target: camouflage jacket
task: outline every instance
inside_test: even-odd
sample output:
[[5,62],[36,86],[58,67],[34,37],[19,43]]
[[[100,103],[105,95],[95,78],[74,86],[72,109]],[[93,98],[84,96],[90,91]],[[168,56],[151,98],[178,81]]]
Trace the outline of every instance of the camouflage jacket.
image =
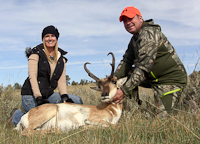
[[123,58],[117,68],[115,74],[116,77],[121,78],[128,75],[128,79],[125,84],[121,86],[122,91],[128,96],[134,88],[139,85],[144,81],[151,85],[155,84],[174,85],[185,86],[187,82],[187,74],[185,69],[174,48],[161,31],[161,26],[154,24],[154,22],[151,18],[150,20],[144,21],[140,30],[139,30],[137,35],[132,37]]

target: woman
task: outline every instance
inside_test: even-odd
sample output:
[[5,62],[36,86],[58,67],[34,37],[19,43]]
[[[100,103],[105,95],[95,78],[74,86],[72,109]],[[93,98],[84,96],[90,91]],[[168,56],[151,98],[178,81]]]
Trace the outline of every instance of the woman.
[[[25,81],[22,88],[21,92],[22,98],[22,104],[25,112],[27,112],[31,109],[37,106],[47,103],[52,103],[57,104],[65,101],[80,104],[82,104],[82,101],[80,97],[71,94],[67,94],[66,83],[65,64],[68,60],[62,56],[68,53],[58,47],[58,40],[59,34],[58,29],[51,25],[44,28],[42,34],[42,39],[43,43],[33,48],[34,49],[28,48],[26,51],[26,55],[28,58],[28,63],[29,77]],[[18,109],[14,108],[11,114],[7,121],[8,126],[12,121],[16,125],[20,120],[24,113]],[[54,89],[58,87],[59,93],[54,93]]]

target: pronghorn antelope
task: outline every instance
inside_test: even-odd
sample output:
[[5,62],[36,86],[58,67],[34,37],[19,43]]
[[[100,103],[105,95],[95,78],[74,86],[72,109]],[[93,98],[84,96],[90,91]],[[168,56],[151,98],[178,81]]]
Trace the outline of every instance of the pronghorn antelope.
[[56,129],[60,131],[66,131],[86,125],[98,125],[106,127],[112,124],[116,124],[120,118],[122,111],[122,104],[116,104],[112,102],[112,100],[116,93],[117,89],[117,80],[113,77],[115,66],[115,56],[111,52],[107,55],[112,54],[112,65],[111,63],[112,68],[111,75],[103,79],[100,79],[94,75],[87,69],[86,65],[89,64],[88,62],[84,64],[84,68],[88,75],[92,78],[97,81],[97,86],[95,90],[99,90],[102,92],[101,99],[102,103],[96,106],[90,105],[83,105],[71,103],[49,104],[44,104],[32,109],[22,117],[15,130],[22,131],[21,135],[30,135],[36,133],[36,130],[41,130],[42,133],[46,133],[48,131],[52,129]]

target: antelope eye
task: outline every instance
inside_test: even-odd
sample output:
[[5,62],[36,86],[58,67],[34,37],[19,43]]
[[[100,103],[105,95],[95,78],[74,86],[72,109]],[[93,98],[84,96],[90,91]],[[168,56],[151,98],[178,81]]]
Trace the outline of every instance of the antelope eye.
[[116,84],[116,81],[113,81],[113,84]]
[[98,88],[101,89],[101,88],[98,84]]

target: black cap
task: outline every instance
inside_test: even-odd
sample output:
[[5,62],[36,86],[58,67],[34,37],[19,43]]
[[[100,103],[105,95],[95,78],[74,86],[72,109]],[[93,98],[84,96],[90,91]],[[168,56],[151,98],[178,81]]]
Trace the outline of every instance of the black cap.
[[47,34],[54,34],[58,40],[59,34],[57,27],[56,29],[53,25],[49,25],[51,26],[48,26],[43,29],[42,35],[42,39],[43,41],[43,37]]

